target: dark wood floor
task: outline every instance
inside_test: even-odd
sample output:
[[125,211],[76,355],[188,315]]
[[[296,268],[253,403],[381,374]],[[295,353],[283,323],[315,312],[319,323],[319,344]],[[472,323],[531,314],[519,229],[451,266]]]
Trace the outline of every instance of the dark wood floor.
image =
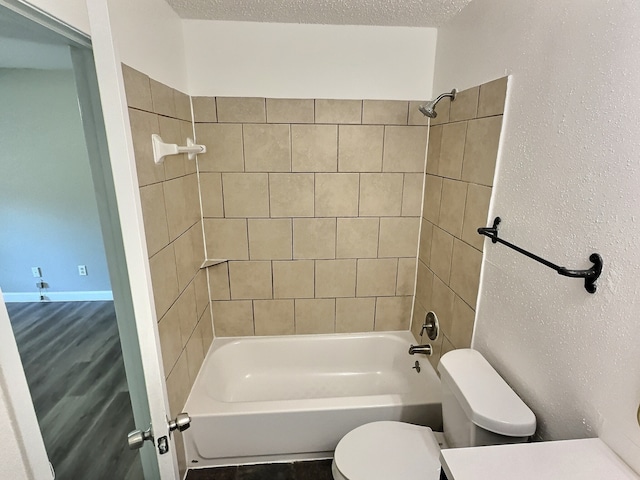
[[52,303],[8,303],[7,307],[47,451],[56,473],[56,480],[82,480],[86,479],[133,480],[144,479],[138,454],[126,447],[126,434],[135,428],[125,374],[113,302],[56,302]]
[[317,461],[310,461],[290,463],[255,465],[251,465],[235,467],[225,467],[189,470],[187,475],[186,480],[333,480],[331,469],[332,460],[319,460]]

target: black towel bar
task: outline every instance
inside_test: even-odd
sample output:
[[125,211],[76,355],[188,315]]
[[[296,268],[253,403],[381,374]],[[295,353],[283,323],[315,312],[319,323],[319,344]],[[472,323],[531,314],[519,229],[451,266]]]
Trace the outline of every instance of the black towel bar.
[[589,258],[593,265],[589,270],[571,270],[557,265],[498,237],[498,226],[501,221],[500,217],[496,217],[493,223],[493,227],[486,227],[478,228],[478,233],[490,237],[493,243],[500,243],[540,263],[554,270],[561,275],[574,278],[585,278],[584,286],[588,293],[595,293],[597,288],[596,281],[602,273],[603,261],[600,255],[596,253],[591,254]]

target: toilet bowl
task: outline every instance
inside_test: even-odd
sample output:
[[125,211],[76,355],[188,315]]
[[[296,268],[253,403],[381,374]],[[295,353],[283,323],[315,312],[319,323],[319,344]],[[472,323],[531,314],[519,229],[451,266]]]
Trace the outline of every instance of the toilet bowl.
[[439,448],[476,446],[526,442],[535,431],[536,423],[533,413],[489,364],[479,352],[469,349],[461,349],[449,352],[442,357],[438,368],[442,381],[443,433],[433,432],[431,428],[399,422],[385,421],[369,423],[354,429],[342,438],[336,447],[332,469],[334,480],[405,480],[415,478],[426,480],[438,480],[440,476]]

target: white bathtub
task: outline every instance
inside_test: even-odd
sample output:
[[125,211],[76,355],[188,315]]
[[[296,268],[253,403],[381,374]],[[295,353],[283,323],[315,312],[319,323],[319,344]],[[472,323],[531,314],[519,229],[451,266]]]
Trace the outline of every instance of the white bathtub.
[[[439,428],[441,424],[441,406],[440,381],[425,355],[408,355],[408,347],[415,340],[408,331],[363,334],[225,338],[216,338],[207,355],[184,408],[192,418],[191,427],[184,432],[187,465],[192,468],[211,466],[320,458],[330,458],[339,440],[348,432],[359,425],[378,420],[398,420]],[[417,359],[420,363],[421,373],[412,368]]]

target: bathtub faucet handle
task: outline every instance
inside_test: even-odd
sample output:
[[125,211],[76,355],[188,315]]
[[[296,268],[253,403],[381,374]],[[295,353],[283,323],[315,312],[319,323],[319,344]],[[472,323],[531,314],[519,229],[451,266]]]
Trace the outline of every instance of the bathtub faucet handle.
[[426,344],[422,345],[411,345],[408,353],[411,355],[417,354],[432,355],[432,346],[429,344]]

